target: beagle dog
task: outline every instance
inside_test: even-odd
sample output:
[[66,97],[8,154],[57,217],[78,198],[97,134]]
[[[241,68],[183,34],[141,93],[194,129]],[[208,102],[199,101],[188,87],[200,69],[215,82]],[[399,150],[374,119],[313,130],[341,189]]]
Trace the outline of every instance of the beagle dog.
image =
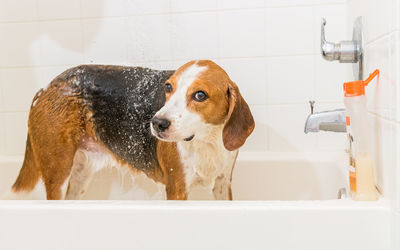
[[192,187],[201,185],[212,190],[215,199],[232,200],[231,185],[232,172],[239,149],[254,129],[254,121],[248,105],[242,97],[236,84],[232,82],[224,70],[212,61],[202,60],[188,62],[175,71],[161,71],[138,67],[83,65],[67,70],[52,81],[47,88],[38,92],[33,100],[29,116],[27,141],[24,161],[18,177],[11,189],[12,194],[25,194],[31,192],[40,181],[45,187],[47,199],[79,199],[85,192],[94,173],[103,167],[113,164],[129,168],[133,173],[143,173],[156,182],[164,184],[168,200],[186,200]]

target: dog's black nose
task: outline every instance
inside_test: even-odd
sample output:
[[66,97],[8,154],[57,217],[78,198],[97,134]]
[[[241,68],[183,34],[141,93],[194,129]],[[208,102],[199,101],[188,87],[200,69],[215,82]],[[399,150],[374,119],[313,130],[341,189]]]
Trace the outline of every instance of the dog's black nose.
[[153,127],[156,131],[161,132],[163,132],[169,128],[170,124],[171,124],[169,120],[162,118],[153,117],[152,120]]

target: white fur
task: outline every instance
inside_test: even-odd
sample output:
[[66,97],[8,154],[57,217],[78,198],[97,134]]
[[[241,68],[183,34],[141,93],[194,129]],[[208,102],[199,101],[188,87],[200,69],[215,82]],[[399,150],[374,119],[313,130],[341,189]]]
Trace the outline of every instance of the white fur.
[[209,191],[213,191],[215,199],[229,199],[229,194],[231,175],[238,151],[239,150],[229,151],[225,149],[222,139],[222,132],[223,126],[217,126],[209,125],[205,131],[208,135],[208,140],[196,138],[189,142],[181,141],[177,143],[179,152],[184,169],[185,175],[185,179],[188,192],[190,194],[191,189],[200,186],[207,188]]
[[[129,166],[122,166],[118,164],[110,154],[101,149],[101,147],[91,140],[85,142],[85,147],[78,149],[75,155],[73,165],[71,172],[71,176],[69,180],[69,189],[65,196],[65,199],[73,199],[75,200],[85,198],[85,194],[94,176],[103,169],[110,169],[114,168],[118,169],[119,177],[115,183],[114,179],[109,191],[108,199],[124,199],[128,198],[141,199],[146,199],[165,198],[165,191],[160,193],[160,190],[165,190],[165,186],[162,184],[156,183],[142,172],[132,172]],[[126,174],[131,177],[130,185],[126,185],[123,181]],[[108,172],[109,176],[112,172]]]
[[199,74],[207,69],[205,66],[201,67],[195,63],[183,71],[177,83],[177,88],[174,93],[165,105],[165,106],[158,111],[155,116],[158,117],[168,119],[171,123],[171,124],[167,131],[163,132],[161,137],[156,133],[151,125],[152,134],[163,140],[168,141],[180,141],[193,135],[197,136],[196,132],[204,127],[205,124],[201,121],[201,116],[187,109],[187,105],[186,94],[188,89],[197,78]]

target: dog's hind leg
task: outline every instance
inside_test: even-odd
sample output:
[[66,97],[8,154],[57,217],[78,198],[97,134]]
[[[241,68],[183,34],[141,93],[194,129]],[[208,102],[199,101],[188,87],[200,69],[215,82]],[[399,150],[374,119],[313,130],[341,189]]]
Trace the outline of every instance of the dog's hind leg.
[[64,155],[60,153],[49,159],[42,159],[40,162],[42,177],[46,190],[46,196],[48,200],[59,200],[65,198],[65,186],[67,183],[70,176],[74,154],[70,152],[66,152]]
[[112,159],[103,148],[96,143],[93,139],[86,137],[82,141],[80,146],[76,152],[74,157],[73,164],[70,177],[65,199],[70,200],[79,200],[85,193],[95,173],[101,169],[105,167],[110,166],[110,164],[114,163]]
[[94,173],[94,169],[91,165],[89,153],[86,151],[79,148],[75,155],[73,163],[71,175],[68,186],[65,198],[67,200],[79,200],[81,196],[85,193],[88,186],[92,178]]

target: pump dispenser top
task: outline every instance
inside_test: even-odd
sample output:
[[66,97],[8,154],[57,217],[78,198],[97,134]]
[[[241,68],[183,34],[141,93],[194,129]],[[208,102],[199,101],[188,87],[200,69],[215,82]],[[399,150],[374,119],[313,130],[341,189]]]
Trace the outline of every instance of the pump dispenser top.
[[371,73],[367,79],[363,81],[363,80],[347,82],[345,82],[343,86],[344,90],[344,93],[345,97],[349,97],[365,95],[365,88],[375,76],[379,75],[379,70],[377,69],[372,73]]

